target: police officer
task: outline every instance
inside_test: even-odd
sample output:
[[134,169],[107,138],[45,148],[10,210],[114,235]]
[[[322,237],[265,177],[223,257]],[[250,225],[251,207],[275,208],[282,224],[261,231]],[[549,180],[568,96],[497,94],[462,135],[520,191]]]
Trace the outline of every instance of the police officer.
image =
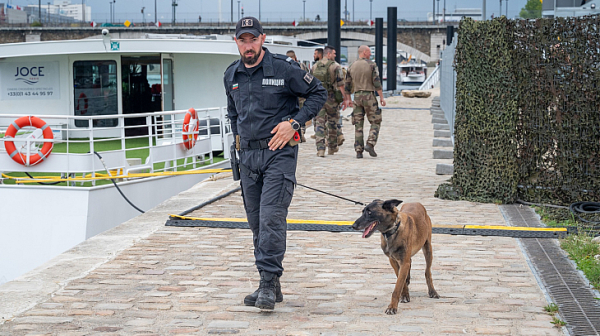
[[[382,117],[374,92],[377,91],[382,106],[386,105],[385,99],[383,98],[382,87],[376,63],[370,60],[371,52],[370,48],[365,45],[359,46],[359,59],[350,66],[347,72],[345,90],[348,95],[354,92],[354,109],[352,113],[352,124],[355,125],[355,149],[357,158],[363,158],[363,150],[367,151],[372,157],[378,156],[374,150],[378,138]],[[363,130],[365,113],[370,124],[371,124],[366,146],[364,142]]]
[[336,53],[335,49],[329,45],[324,48],[324,57],[313,65],[311,72],[315,77],[321,80],[328,92],[328,97],[327,101],[315,119],[315,136],[317,152],[317,156],[324,157],[326,145],[328,145],[328,154],[331,155],[338,151],[338,145],[342,145],[344,138],[340,128],[338,130],[338,122],[340,115],[339,108],[341,103],[346,101],[349,102],[350,98],[345,94],[344,87],[344,76],[341,66],[335,61]]
[[[228,101],[227,108],[233,134],[239,141],[240,170],[243,199],[249,225],[253,234],[255,263],[260,274],[260,288],[244,298],[244,304],[253,305],[262,309],[273,310],[275,303],[283,300],[279,280],[283,271],[282,262],[286,248],[286,218],[296,182],[295,175],[298,152],[298,146],[292,146],[290,141],[300,126],[313,117],[325,102],[327,94],[321,83],[310,74],[303,71],[297,63],[287,56],[270,53],[263,45],[266,39],[261,24],[255,17],[244,17],[237,23],[235,39],[241,58],[230,65],[224,73],[224,84]],[[303,108],[298,109],[298,97],[306,98]]]

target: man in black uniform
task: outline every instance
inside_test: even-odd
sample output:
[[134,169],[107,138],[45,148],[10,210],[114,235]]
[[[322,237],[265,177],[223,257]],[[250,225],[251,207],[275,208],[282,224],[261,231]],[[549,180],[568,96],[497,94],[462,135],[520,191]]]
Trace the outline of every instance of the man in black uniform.
[[[298,152],[298,147],[289,144],[296,131],[304,124],[315,116],[327,99],[327,92],[318,80],[301,69],[297,63],[287,56],[270,53],[268,49],[262,47],[265,39],[260,21],[253,17],[244,17],[237,23],[235,40],[242,58],[230,64],[224,75],[224,84],[228,100],[227,107],[233,133],[239,140],[239,148],[242,193],[248,222],[253,234],[255,263],[260,274],[260,286],[254,293],[245,297],[244,303],[272,311],[276,302],[283,301],[279,280],[283,271],[282,262],[286,248],[286,218],[296,182],[295,175]],[[302,109],[298,108],[298,97],[307,98]]]

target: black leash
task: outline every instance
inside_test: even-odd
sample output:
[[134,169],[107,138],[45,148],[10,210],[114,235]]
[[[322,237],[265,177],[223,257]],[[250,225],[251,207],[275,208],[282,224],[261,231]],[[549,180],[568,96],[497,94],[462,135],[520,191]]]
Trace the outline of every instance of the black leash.
[[344,200],[354,203],[356,205],[361,205],[366,206],[366,204],[346,198],[330,193],[317,189],[298,183],[295,183],[298,185],[311,190],[315,191],[331,196]]

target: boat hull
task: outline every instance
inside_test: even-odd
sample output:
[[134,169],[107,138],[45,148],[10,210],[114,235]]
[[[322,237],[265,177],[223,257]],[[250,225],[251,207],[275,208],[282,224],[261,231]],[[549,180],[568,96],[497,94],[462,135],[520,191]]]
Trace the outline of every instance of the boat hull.
[[[77,187],[27,186],[0,185],[0,211],[3,215],[0,227],[0,285],[42,265],[54,257],[68,250],[89,238],[112,228],[141,214],[124,200],[112,184],[88,188]],[[191,174],[187,175],[147,178],[119,183],[119,187],[132,203],[143,210],[151,209],[173,196],[189,188],[214,174]],[[203,168],[228,168],[230,161],[226,160]]]

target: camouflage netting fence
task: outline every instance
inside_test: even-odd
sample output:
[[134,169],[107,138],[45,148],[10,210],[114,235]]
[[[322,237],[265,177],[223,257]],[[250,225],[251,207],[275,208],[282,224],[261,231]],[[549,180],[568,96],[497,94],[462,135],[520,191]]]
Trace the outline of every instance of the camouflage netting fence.
[[530,202],[566,205],[578,201],[600,201],[600,17],[594,17],[527,20],[509,20],[503,17],[490,21],[463,20],[460,25],[455,61],[457,73],[454,166],[454,173],[450,184],[441,185],[436,194],[441,197],[477,201],[511,203],[519,199]]

